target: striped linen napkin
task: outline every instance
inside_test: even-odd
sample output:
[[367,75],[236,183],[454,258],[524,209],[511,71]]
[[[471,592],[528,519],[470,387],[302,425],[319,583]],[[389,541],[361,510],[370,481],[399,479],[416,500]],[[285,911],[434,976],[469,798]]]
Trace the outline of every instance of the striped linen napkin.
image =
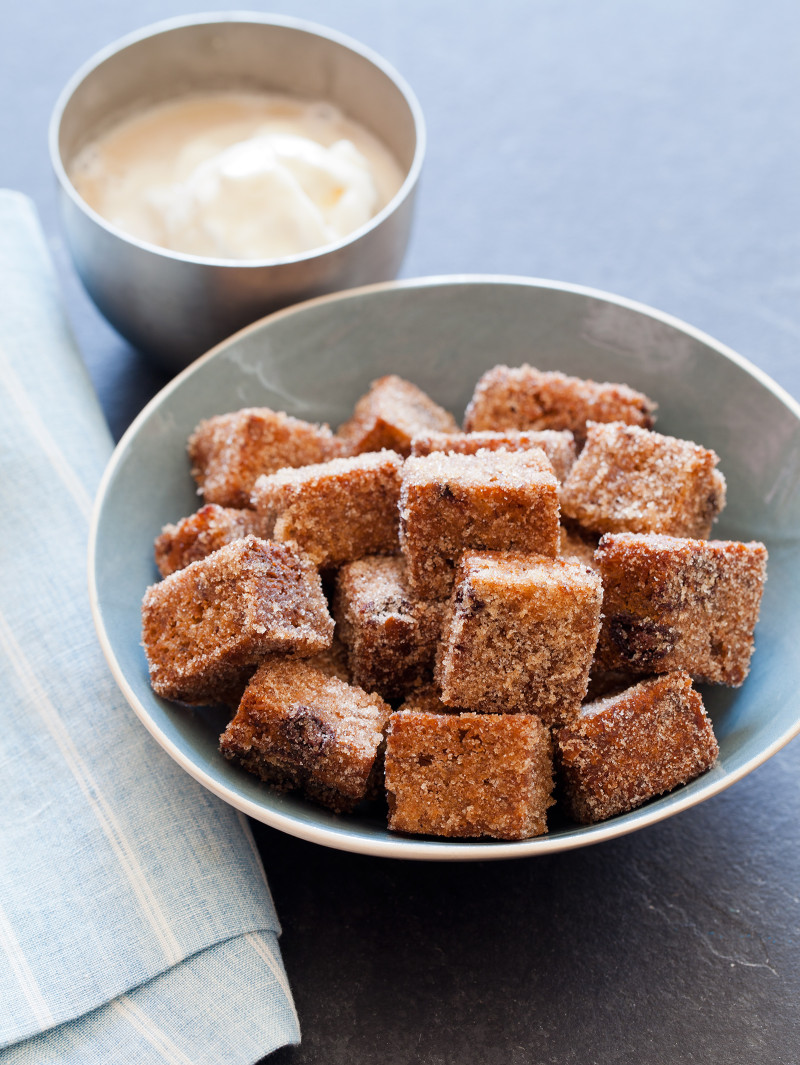
[[251,1063],[281,1045],[300,1040],[297,1019],[278,948],[279,924],[247,822],[192,780],[155,744],[119,694],[99,650],[91,619],[86,588],[86,551],[92,496],[111,450],[111,439],[62,312],[53,273],[31,203],[18,193],[0,191],[0,796],[0,1065],[94,1065],[235,1065]]

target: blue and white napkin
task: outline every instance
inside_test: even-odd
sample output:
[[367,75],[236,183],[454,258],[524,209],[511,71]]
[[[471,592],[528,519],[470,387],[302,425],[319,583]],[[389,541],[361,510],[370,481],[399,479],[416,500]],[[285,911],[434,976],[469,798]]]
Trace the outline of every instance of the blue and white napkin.
[[42,237],[30,202],[20,194],[0,191],[0,1065],[241,1065],[251,1063],[281,1045],[300,1040],[297,1019],[278,948],[279,924],[247,822],[186,775],[153,741],[120,695],[96,643],[86,588],[86,550],[92,498],[113,445],[68,327]]

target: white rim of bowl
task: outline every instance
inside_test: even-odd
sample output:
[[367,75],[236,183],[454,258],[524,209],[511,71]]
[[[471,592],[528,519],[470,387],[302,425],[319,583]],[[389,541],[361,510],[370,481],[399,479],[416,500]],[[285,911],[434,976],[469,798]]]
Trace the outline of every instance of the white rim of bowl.
[[457,274],[382,282],[308,300],[277,311],[249,325],[213,347],[170,381],[140,412],[118,443],[102,477],[93,509],[88,550],[88,572],[90,604],[99,642],[116,682],[136,714],[153,737],[188,774],[220,798],[252,818],[295,837],[334,849],[371,856],[410,860],[487,861],[557,853],[614,839],[657,823],[717,795],[757,768],[800,733],[800,714],[796,723],[737,770],[721,776],[713,768],[699,779],[705,783],[683,794],[672,792],[615,819],[590,826],[579,826],[551,838],[546,835],[518,841],[435,841],[403,835],[387,839],[370,839],[348,832],[346,819],[336,829],[313,826],[244,798],[217,781],[187,758],[154,722],[123,675],[102,620],[95,577],[97,533],[103,500],[129,443],[156,407],[202,366],[237,339],[262,328],[264,323],[299,313],[322,304],[356,299],[363,295],[387,290],[432,288],[464,284],[511,285],[580,294],[630,309],[670,326],[714,349],[761,383],[800,420],[800,404],[765,373],[734,350],[678,318],[644,304],[591,287],[545,279],[510,275]]
[[[251,270],[302,262],[337,252],[360,239],[377,227],[410,197],[418,184],[426,150],[427,135],[423,112],[414,91],[404,77],[381,55],[362,43],[333,29],[306,19],[248,11],[220,11],[170,18],[148,25],[117,39],[98,51],[81,65],[68,81],[59,95],[50,118],[48,140],[51,164],[61,188],[74,204],[104,230],[133,246],[168,259],[206,266]],[[68,176],[59,147],[59,136],[63,114],[77,88],[93,71],[115,55],[148,38],[173,30],[225,22],[250,23],[294,29],[321,37],[348,49],[366,59],[390,79],[403,96],[412,116],[416,140],[413,159],[401,186],[389,202],[375,215],[360,227],[341,239],[300,254],[275,258],[243,260],[197,256],[179,252],[136,238],[114,225],[93,209],[80,195]]]

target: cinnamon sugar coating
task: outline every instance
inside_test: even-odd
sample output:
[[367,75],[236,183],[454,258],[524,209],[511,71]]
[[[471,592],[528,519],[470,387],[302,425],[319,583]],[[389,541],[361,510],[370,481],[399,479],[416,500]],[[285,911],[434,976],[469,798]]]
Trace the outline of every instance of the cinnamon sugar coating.
[[400,545],[406,560],[409,585],[418,595],[428,598],[445,598],[452,588],[456,563],[466,549],[513,550],[556,556],[559,542],[559,511],[558,484],[549,461],[539,448],[516,452],[480,450],[473,455],[435,453],[405,461],[400,499]]
[[413,687],[431,678],[436,647],[441,631],[444,603],[416,598],[408,586],[403,558],[373,556],[343,566],[338,573],[333,609],[337,633],[348,651],[348,660],[354,683],[369,691],[376,691],[387,699],[402,697]]
[[488,713],[518,712],[538,714],[547,726],[561,723],[577,712],[586,692],[590,667],[598,638],[603,591],[599,575],[585,566],[566,560],[504,552],[467,552],[461,559],[437,657],[436,676],[445,704]]
[[312,656],[330,645],[334,629],[315,566],[292,545],[267,542],[251,536],[224,546],[207,558],[194,562],[147,589],[142,606],[143,639],[153,690],[164,698],[197,705],[229,701],[232,693],[246,680],[264,655],[277,650]]
[[564,559],[582,564],[591,568],[596,568],[595,551],[600,537],[577,527],[562,525],[560,529],[560,556]]
[[411,455],[415,457],[428,455],[434,452],[473,454],[482,449],[493,451],[499,450],[518,451],[539,447],[544,451],[550,461],[557,479],[563,481],[576,458],[577,453],[573,434],[567,430],[518,431],[508,430],[504,432],[486,431],[463,433],[437,433],[431,432],[416,436],[411,443]]
[[213,417],[198,424],[188,442],[188,450],[192,465],[192,472],[206,501],[229,507],[248,508],[253,487],[258,476],[271,473],[283,467],[298,467],[327,460],[339,454],[339,445],[327,425],[316,425],[267,408],[246,408],[241,410]]
[[296,791],[337,812],[350,812],[367,795],[383,736],[383,729],[392,709],[376,695],[369,694],[302,661],[276,655],[265,660],[248,685],[235,716],[219,740],[222,754],[281,791]]
[[418,387],[396,375],[387,375],[373,382],[368,393],[357,402],[353,417],[339,428],[337,435],[345,454],[357,454],[385,449],[393,450],[404,456],[409,455],[412,437],[425,432],[458,432],[458,426],[451,414],[437,404]]
[[385,760],[385,775],[389,813],[389,828],[395,831],[451,837],[490,837],[507,840],[524,839],[547,832],[546,811],[552,804],[552,757],[549,733],[537,716],[447,712],[430,694],[409,702],[389,718]]
[[555,732],[556,761],[566,806],[571,816],[581,823],[593,823],[633,809],[650,799],[693,779],[713,765],[718,755],[718,745],[700,696],[692,687],[691,678],[684,672],[674,672],[638,684],[619,694],[585,705],[577,718]]
[[321,567],[341,564],[374,554],[395,554],[398,549],[398,505],[402,459],[393,451],[380,451],[308,466],[298,469],[285,469],[258,479],[253,494],[253,501],[271,536],[278,541],[293,540]]
[[317,654],[304,659],[307,665],[314,667],[330,677],[335,677],[347,683],[353,682],[347,660],[347,649],[338,637],[338,633],[335,628],[333,640],[330,646]]
[[710,535],[712,524],[725,504],[725,479],[716,468],[718,457],[714,452],[693,443],[617,422],[608,424],[589,423],[586,444],[562,487],[561,499],[564,514],[587,529],[601,533],[612,532],[662,533],[675,536],[705,538]]
[[698,680],[739,686],[748,674],[754,635],[766,574],[767,552],[764,544],[685,539],[649,534],[608,534],[601,539],[596,555],[604,586],[604,617],[595,666],[600,670],[627,670],[634,673],[662,673],[682,668]]
[[165,525],[154,544],[155,561],[162,577],[183,568],[191,562],[204,558],[225,545],[248,535],[260,536],[263,532],[263,522],[253,510],[246,509],[224,508],[216,504],[207,504],[178,523]]
[[579,442],[584,438],[587,421],[604,422],[619,421],[648,428],[652,426],[656,405],[647,396],[622,384],[603,383],[567,376],[559,372],[543,372],[526,364],[516,368],[499,365],[486,372],[479,380],[465,414],[464,431],[519,429],[524,430],[571,430]]

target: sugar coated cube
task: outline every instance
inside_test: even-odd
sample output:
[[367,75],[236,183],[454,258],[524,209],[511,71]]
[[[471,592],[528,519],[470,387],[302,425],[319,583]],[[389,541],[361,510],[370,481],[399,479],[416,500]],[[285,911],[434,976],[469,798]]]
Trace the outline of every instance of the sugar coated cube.
[[540,448],[517,452],[481,450],[472,455],[435,452],[427,456],[409,459],[405,462],[400,499],[400,546],[406,559],[409,584],[418,595],[429,598],[445,598],[452,588],[455,568],[462,553],[467,549],[516,550],[556,556],[559,545],[559,513],[558,483],[548,460]]
[[578,710],[587,689],[589,672],[598,637],[603,593],[599,574],[575,562],[532,555],[497,552],[467,552],[461,560],[437,658],[436,674],[444,704],[486,712],[537,713],[548,726],[564,721]]
[[713,765],[718,754],[718,745],[700,696],[693,688],[689,675],[679,671],[642,682],[618,694],[584,705],[577,718],[555,731],[556,759],[566,806],[572,816],[581,823],[594,823],[635,808],[649,799],[689,781]]
[[357,402],[352,419],[339,428],[337,435],[346,453],[353,454],[389,449],[405,456],[409,454],[412,439],[415,435],[429,431],[456,432],[458,427],[452,416],[415,385],[396,375],[388,375],[373,382],[368,393]]
[[717,469],[718,455],[694,443],[618,422],[607,424],[589,423],[586,444],[562,487],[561,499],[564,515],[587,529],[599,532],[654,532],[677,536],[708,538],[713,522],[725,504],[725,479]]
[[267,474],[284,467],[296,467],[324,461],[339,454],[339,446],[328,426],[313,424],[267,408],[246,408],[241,410],[213,417],[200,423],[188,440],[188,450],[192,465],[192,472],[206,501],[229,507],[248,508],[255,480],[262,474]]
[[249,509],[223,508],[216,504],[207,504],[196,512],[175,524],[167,524],[154,542],[155,561],[162,576],[167,576],[192,562],[206,557],[223,546],[248,535],[261,536],[264,524],[255,511]]
[[143,640],[153,689],[159,696],[192,704],[224,702],[247,680],[264,654],[281,650],[309,656],[330,646],[334,623],[328,612],[319,576],[312,562],[292,544],[277,544],[250,536],[227,545],[202,560],[196,561],[147,589],[142,606]]
[[396,554],[398,549],[398,506],[402,458],[391,450],[338,459],[297,469],[285,469],[258,479],[253,494],[253,501],[273,539],[295,541],[321,566],[327,567],[341,564],[374,554]]
[[444,606],[443,602],[418,599],[409,589],[403,558],[374,556],[344,565],[338,573],[333,609],[338,635],[347,648],[349,665],[354,683],[369,691],[377,691],[386,699],[401,697],[414,686],[431,677],[437,642],[440,636]]
[[464,427],[466,431],[515,429],[522,430],[571,430],[579,441],[583,439],[588,421],[604,422],[617,421],[651,428],[656,405],[646,396],[623,384],[601,383],[564,375],[560,372],[543,372],[527,364],[516,368],[500,365],[486,372],[479,380],[465,414]]
[[235,716],[221,737],[220,750],[224,755],[281,791],[296,791],[337,812],[351,811],[368,793],[383,738],[383,729],[392,709],[376,695],[369,694],[300,660],[283,656],[266,658],[248,685]]
[[682,668],[698,680],[739,686],[747,676],[754,643],[754,635],[766,574],[767,550],[760,542],[710,541],[645,534],[607,534],[601,540],[595,556],[604,584],[604,619],[597,652],[598,670],[626,670],[632,673],[663,673]]
[[385,772],[390,829],[401,832],[452,837],[490,837],[513,841],[543,834],[547,831],[546,811],[552,804],[552,760],[550,734],[535,715],[448,713],[435,708],[435,696],[410,701],[390,717],[386,743]]

